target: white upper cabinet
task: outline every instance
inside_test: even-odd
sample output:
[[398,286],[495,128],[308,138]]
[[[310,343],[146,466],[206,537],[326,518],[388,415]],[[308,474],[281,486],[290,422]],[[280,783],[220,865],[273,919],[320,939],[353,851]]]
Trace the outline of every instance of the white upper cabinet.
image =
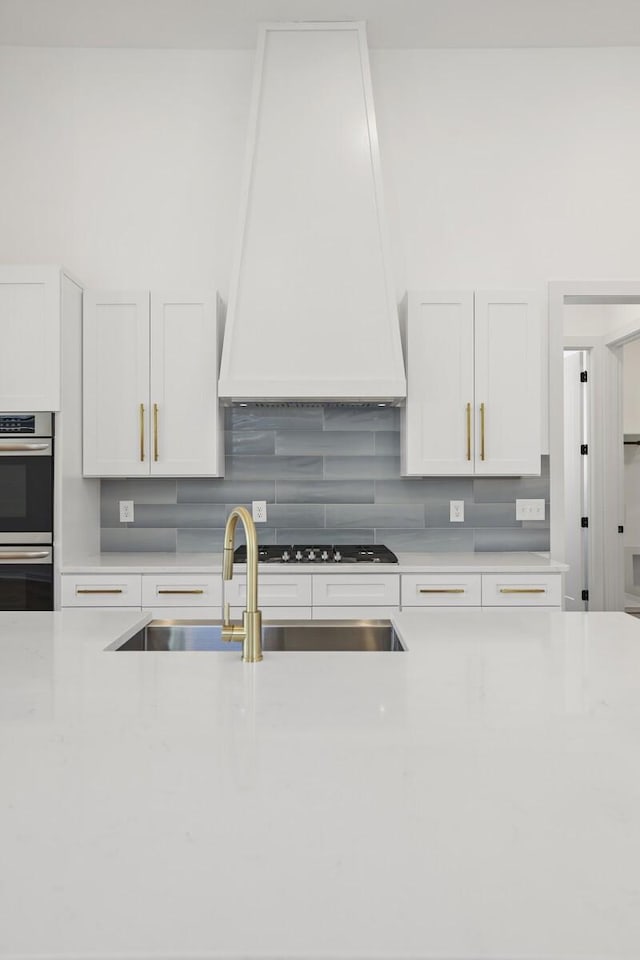
[[474,405],[473,370],[473,293],[420,295],[411,293],[409,297],[406,331],[406,347],[408,395],[404,413],[402,474],[407,475],[422,475],[427,474],[450,475],[470,474],[474,472],[472,426]]
[[150,474],[181,476],[221,475],[223,471],[223,429],[217,394],[218,348],[218,333],[214,301],[181,296],[151,295],[151,374],[150,391],[151,441]]
[[60,381],[61,349],[60,327],[62,271],[56,267],[0,266],[0,409],[7,412],[36,411],[60,411]]
[[223,434],[217,398],[218,330],[215,300],[181,295],[149,295],[148,291],[129,293],[99,293],[85,292],[83,326],[83,468],[85,476],[221,476],[224,470]]
[[136,476],[149,474],[148,448],[149,420],[149,292],[118,293],[85,291],[83,318],[83,454],[84,474],[89,476],[114,475]]
[[476,452],[475,469],[476,474],[504,475],[539,474],[541,449],[541,339],[540,308],[536,295],[528,293],[495,293],[477,292],[475,298],[475,341]]
[[402,474],[408,476],[445,475],[516,475],[540,473],[541,438],[540,434],[541,408],[540,310],[534,294],[526,293],[465,293],[409,294],[405,322],[405,343],[409,395],[402,416]]

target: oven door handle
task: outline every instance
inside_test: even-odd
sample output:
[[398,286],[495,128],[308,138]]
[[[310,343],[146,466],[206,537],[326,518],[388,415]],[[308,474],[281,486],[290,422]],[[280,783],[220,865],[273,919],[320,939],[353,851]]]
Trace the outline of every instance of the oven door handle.
[[6,551],[0,550],[0,562],[7,561],[16,561],[47,560],[51,560],[51,550],[42,550],[38,551],[34,550],[20,551]]
[[38,443],[34,442],[15,442],[17,441],[4,442],[0,440],[0,452],[37,452],[50,449],[50,442],[42,442]]

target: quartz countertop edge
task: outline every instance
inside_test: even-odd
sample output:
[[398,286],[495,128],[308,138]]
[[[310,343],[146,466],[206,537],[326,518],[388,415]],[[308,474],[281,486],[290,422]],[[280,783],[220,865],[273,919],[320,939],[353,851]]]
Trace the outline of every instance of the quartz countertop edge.
[[106,960],[392,960],[496,960],[524,956],[558,960],[635,960],[640,954],[640,803],[640,707],[640,621],[624,614],[509,611],[400,613],[392,619],[408,650],[397,653],[268,653],[260,664],[244,664],[237,652],[113,652],[113,646],[138,630],[150,616],[136,611],[75,609],[52,613],[0,613],[0,752],[4,782],[0,794],[0,960],[99,958]]
[[[421,553],[397,552],[399,564],[365,563],[360,564],[334,563],[284,563],[260,564],[260,572],[272,574],[301,573],[309,574],[354,573],[466,573],[555,573],[568,571],[568,564],[554,560],[545,554],[532,552],[470,553]],[[222,573],[221,553],[197,553],[188,554],[172,553],[106,553],[62,561],[61,568],[62,574],[147,574],[164,573],[185,574]]]

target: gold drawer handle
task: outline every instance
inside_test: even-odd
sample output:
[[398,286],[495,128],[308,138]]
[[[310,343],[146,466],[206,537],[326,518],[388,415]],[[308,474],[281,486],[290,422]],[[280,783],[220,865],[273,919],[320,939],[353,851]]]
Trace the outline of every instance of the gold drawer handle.
[[154,429],[154,461],[157,462],[159,458],[158,437],[158,404],[154,403],[153,407]]
[[513,588],[503,587],[499,589],[501,594],[543,594],[546,592],[546,588]]
[[122,588],[104,589],[93,589],[77,588],[76,593],[79,594],[121,594],[124,592]]
[[422,594],[463,594],[466,590],[463,588],[420,588],[419,591]]
[[158,594],[185,594],[196,595],[204,594],[205,591],[202,589],[158,589]]
[[471,461],[471,403],[466,403],[466,424],[467,444],[466,455],[467,461]]
[[140,425],[139,423],[140,443],[140,461],[144,463],[145,457],[145,441],[144,430],[145,408],[143,403],[140,403],[139,407]]
[[481,402],[480,407],[481,433],[481,460],[484,461],[485,459],[485,404]]

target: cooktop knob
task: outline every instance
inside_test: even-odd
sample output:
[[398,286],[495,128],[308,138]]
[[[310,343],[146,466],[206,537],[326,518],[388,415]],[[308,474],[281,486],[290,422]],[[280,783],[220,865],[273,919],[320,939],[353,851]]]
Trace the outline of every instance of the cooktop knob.
[[316,558],[316,554],[314,550],[310,550],[308,554],[308,560],[313,562]]
[[283,562],[287,562],[290,560],[290,556],[289,552],[287,550],[283,551],[282,556],[281,558]]
[[298,550],[295,554],[295,558],[297,561],[301,561],[303,558],[302,552]]
[[340,562],[342,558],[340,551],[336,550],[334,554],[334,561],[336,562]]
[[321,559],[322,561],[326,561],[329,559],[329,555],[327,551],[326,550],[321,552]]

